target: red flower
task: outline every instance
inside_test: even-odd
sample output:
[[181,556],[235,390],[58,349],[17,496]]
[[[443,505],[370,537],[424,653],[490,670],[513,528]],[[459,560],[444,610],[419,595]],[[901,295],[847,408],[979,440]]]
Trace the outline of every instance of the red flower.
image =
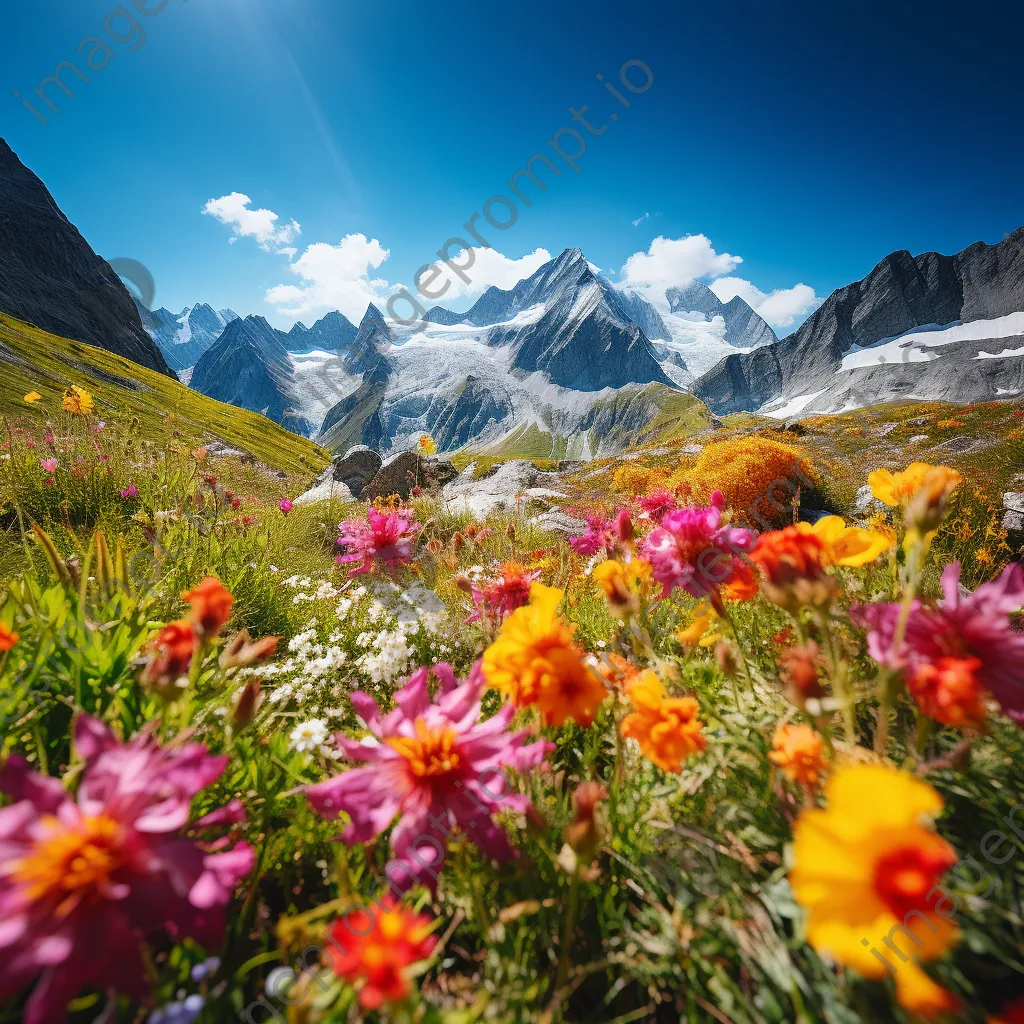
[[233,601],[233,596],[216,577],[207,577],[190,592],[181,594],[182,600],[192,605],[194,619],[205,635],[217,635],[230,618]]
[[166,625],[150,643],[150,653],[149,660],[141,676],[142,683],[159,690],[174,686],[180,678],[187,677],[190,671],[194,654],[200,641],[190,620],[179,620]]
[[389,895],[383,899],[383,908],[378,904],[371,909],[359,909],[348,913],[333,924],[330,934],[331,948],[326,952],[331,969],[348,982],[359,985],[359,1002],[366,1010],[378,1009],[382,1004],[401,1001],[410,993],[412,986],[405,967],[429,957],[437,941],[430,933],[431,919],[402,907]]

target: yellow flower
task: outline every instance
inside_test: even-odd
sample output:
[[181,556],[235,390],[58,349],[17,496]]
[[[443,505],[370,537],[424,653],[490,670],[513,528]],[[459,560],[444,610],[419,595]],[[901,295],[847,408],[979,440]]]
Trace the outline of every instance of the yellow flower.
[[488,685],[498,690],[518,706],[535,705],[548,725],[560,726],[569,718],[584,726],[590,725],[607,692],[599,674],[586,663],[584,651],[573,642],[574,627],[560,617],[557,610],[564,591],[534,582],[531,587],[529,604],[515,610],[504,620],[496,640],[484,653],[482,667]]
[[797,527],[806,533],[813,533],[823,542],[832,562],[837,565],[855,567],[864,565],[872,561],[895,544],[895,535],[890,531],[847,526],[841,516],[824,516],[814,524],[800,523]]
[[922,462],[912,462],[905,471],[894,473],[886,469],[878,469],[869,474],[868,483],[875,498],[892,507],[905,506],[908,502],[920,489],[931,470],[941,470],[954,487],[961,482],[960,474],[946,466],[935,466]]
[[627,562],[609,559],[598,564],[593,571],[593,577],[605,594],[611,613],[618,618],[624,619],[638,612],[644,586],[651,577],[652,569],[649,563],[639,559]]
[[24,396],[23,401],[28,404],[32,404],[42,399],[42,395],[33,390]]
[[645,756],[664,771],[679,773],[684,759],[705,749],[707,741],[701,732],[703,725],[698,716],[698,704],[693,697],[669,697],[656,673],[645,669],[638,678],[627,686],[627,693],[635,709],[623,719],[621,728],[622,736],[636,740]]
[[713,645],[720,638],[720,634],[714,633],[705,636],[714,619],[718,617],[709,611],[695,616],[692,622],[688,627],[682,628],[676,632],[676,639],[685,646],[690,647],[697,645],[708,647]]
[[435,454],[437,449],[436,444],[432,437],[428,434],[422,434],[419,439],[419,446],[422,452],[428,456]]
[[876,764],[857,764],[838,769],[825,787],[828,809],[804,809],[794,826],[793,867],[789,877],[795,898],[809,913],[806,928],[807,941],[818,951],[870,978],[881,978],[895,971],[898,998],[905,1004],[935,1000],[930,981],[915,961],[938,959],[958,940],[958,929],[950,922],[952,900],[937,883],[956,860],[955,851],[931,828],[931,820],[943,808],[942,799],[930,785],[902,771]]
[[74,415],[86,415],[93,411],[93,402],[91,394],[73,385],[63,392],[63,408],[68,412]]

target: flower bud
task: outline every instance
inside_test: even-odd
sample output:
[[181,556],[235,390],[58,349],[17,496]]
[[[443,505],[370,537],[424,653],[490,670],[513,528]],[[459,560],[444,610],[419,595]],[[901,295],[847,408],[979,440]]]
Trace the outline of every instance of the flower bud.
[[564,833],[565,842],[584,860],[589,861],[596,855],[602,841],[602,830],[597,819],[598,804],[609,796],[607,789],[598,782],[587,781],[580,784],[573,794],[572,801],[575,814],[574,821],[567,826]]

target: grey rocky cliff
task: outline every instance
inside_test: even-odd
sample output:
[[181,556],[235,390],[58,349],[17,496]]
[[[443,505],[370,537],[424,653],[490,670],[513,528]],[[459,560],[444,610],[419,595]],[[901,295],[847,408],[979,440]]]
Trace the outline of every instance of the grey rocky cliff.
[[109,264],[96,254],[58,206],[40,179],[20,161],[4,140],[0,138],[0,311],[35,325],[45,331],[111,351],[151,369],[173,376],[163,356],[144,328],[131,295]]

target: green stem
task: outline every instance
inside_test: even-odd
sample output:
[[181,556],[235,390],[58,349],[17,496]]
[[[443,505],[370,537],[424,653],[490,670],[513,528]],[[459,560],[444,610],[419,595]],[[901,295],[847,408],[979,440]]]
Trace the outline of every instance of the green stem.
[[560,954],[555,986],[556,994],[561,990],[567,979],[571,961],[570,951],[572,938],[575,929],[579,903],[580,878],[579,865],[574,872],[570,888],[568,906],[563,928],[560,946]]

